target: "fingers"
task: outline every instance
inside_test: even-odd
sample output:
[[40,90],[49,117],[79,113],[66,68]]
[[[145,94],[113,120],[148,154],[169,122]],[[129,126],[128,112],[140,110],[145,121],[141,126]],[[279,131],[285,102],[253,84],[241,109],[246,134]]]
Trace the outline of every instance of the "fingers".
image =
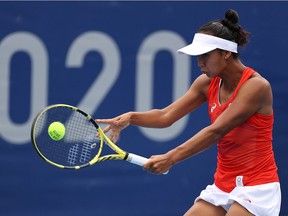
[[143,167],[147,172],[154,174],[162,174],[166,172],[170,167],[168,167],[167,163],[162,158],[164,157],[161,155],[157,155],[159,156],[152,156],[147,163],[144,164]]
[[115,143],[117,142],[119,138],[120,132],[124,129],[129,125],[128,114],[124,114],[122,115],[114,118],[108,119],[96,119],[94,120],[98,123],[100,123],[109,124],[103,130],[104,133],[110,132],[109,137],[111,140],[112,141]]
[[156,168],[153,166],[150,167],[147,167],[145,170],[150,173],[155,174],[162,174],[166,172],[161,170],[162,169]]
[[111,141],[115,143],[118,141],[119,137],[120,131],[116,132],[112,130],[112,131],[109,136],[109,139],[113,140]]
[[113,125],[117,126],[120,125],[119,122],[120,119],[118,118],[114,118],[110,119],[95,119],[95,122],[100,123]]
[[105,134],[108,132],[110,132],[109,136],[108,136],[111,141],[115,143],[118,141],[119,137],[119,136],[121,129],[117,127],[117,122],[116,124],[115,119],[95,119],[95,122],[100,123],[109,124],[103,129],[102,129]]
[[108,132],[109,130],[110,132],[111,126],[112,125],[107,125],[109,126],[106,126],[103,130],[104,133]]
[[111,124],[115,121],[112,119],[95,119],[96,122],[99,123]]

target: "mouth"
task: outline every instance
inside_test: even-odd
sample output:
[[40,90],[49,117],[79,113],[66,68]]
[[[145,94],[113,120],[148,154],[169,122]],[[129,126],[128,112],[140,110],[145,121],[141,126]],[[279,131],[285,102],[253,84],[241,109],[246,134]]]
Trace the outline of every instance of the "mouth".
[[211,75],[208,71],[202,71],[201,70],[202,74],[204,74],[208,77],[212,76]]
[[200,71],[203,73],[207,73],[206,69],[203,67],[199,67]]

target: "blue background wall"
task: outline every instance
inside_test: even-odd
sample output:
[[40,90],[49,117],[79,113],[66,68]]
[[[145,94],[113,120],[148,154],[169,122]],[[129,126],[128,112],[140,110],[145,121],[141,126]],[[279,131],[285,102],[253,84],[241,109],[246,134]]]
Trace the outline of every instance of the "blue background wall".
[[[214,147],[172,168],[167,176],[150,175],[137,166],[122,162],[109,161],[93,167],[77,171],[61,170],[48,165],[37,156],[29,140],[31,123],[37,112],[47,105],[57,103],[66,103],[80,107],[90,113],[96,118],[112,117],[127,111],[163,107],[187,90],[189,85],[200,73],[195,59],[174,53],[177,49],[190,42],[195,31],[203,24],[213,19],[222,18],[226,9],[235,8],[240,14],[240,24],[252,32],[251,43],[240,51],[244,63],[258,71],[271,82],[274,92],[275,125],[274,134],[274,148],[282,186],[282,204],[281,215],[288,215],[287,137],[288,77],[287,67],[288,33],[288,2],[108,2],[0,2],[0,175],[0,215],[6,216],[23,215],[54,215],[101,215],[152,216],[160,215],[169,216],[182,215],[191,205],[195,198],[206,185],[212,183],[216,160],[216,148]],[[130,127],[123,132],[118,144],[126,150],[146,156],[165,152],[183,142],[209,123],[205,105],[171,128],[163,130],[143,130],[136,127]],[[175,79],[180,75],[183,81]]]

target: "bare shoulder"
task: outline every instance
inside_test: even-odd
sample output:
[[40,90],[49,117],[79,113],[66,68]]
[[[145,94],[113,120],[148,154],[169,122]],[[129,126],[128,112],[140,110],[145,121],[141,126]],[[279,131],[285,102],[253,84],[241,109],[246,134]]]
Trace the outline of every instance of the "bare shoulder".
[[204,74],[203,74],[199,76],[198,76],[193,83],[191,87],[194,91],[195,89],[195,88],[200,92],[206,97],[206,94],[208,90],[211,80],[212,79],[208,77]]
[[271,114],[272,111],[273,99],[272,91],[271,86],[268,80],[261,76],[259,73],[255,72],[251,77],[250,79],[245,82],[241,88],[240,87],[239,94],[240,94],[246,98],[251,103],[253,103],[258,104],[259,108],[257,112],[266,115]]
[[[211,81],[212,80],[205,75],[200,75],[195,79],[188,90],[182,97],[175,101],[172,105],[173,107],[177,106],[181,107],[182,110],[184,106],[188,108],[186,109],[190,112],[201,105],[202,104],[207,100],[206,96],[206,92],[208,88]],[[171,106],[168,107],[171,108]]]
[[271,86],[268,80],[266,79],[257,72],[256,72],[252,74],[251,78],[247,81],[247,85],[248,85],[254,89],[256,89],[266,91],[271,91]]
[[257,72],[254,72],[251,77],[250,79],[256,78],[254,79],[261,80],[263,82],[267,82],[269,85],[269,81],[262,76]]
[[205,83],[209,85],[209,83],[210,83],[212,79],[208,77],[204,74],[200,75],[196,78],[195,82],[197,80],[199,82],[203,83],[204,84]]

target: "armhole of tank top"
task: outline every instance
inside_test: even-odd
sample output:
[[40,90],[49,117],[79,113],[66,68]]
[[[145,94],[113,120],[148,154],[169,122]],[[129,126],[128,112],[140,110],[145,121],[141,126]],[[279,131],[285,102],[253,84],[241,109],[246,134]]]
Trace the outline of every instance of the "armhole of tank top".
[[217,92],[218,90],[217,95],[217,99],[218,105],[222,106],[221,105],[220,100],[220,90],[222,83],[222,79],[220,79],[219,82]]

